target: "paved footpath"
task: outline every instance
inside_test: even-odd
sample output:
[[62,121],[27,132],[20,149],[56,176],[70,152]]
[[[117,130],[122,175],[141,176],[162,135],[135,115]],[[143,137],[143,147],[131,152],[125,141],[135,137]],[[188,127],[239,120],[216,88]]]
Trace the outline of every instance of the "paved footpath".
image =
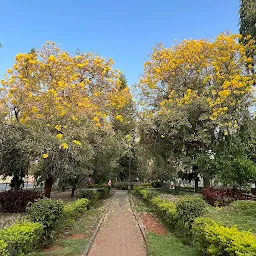
[[89,252],[89,256],[146,256],[146,250],[143,238],[136,221],[132,213],[130,205],[127,191],[116,191],[111,200],[109,207],[108,213],[97,235]]

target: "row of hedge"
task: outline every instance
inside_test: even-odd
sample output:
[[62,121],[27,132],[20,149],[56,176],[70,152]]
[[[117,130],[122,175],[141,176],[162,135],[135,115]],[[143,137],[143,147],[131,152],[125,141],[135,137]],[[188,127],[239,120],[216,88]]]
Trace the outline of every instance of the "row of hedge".
[[108,196],[109,192],[109,188],[101,187],[103,188],[93,189],[83,189],[79,191],[78,196],[80,198],[86,198],[90,200],[91,204],[92,204],[97,201],[101,199],[105,199]]
[[[129,186],[129,182],[125,182],[127,181],[123,182],[113,182],[112,186],[114,189],[121,190],[128,190]],[[135,189],[133,188],[137,187],[152,188],[152,184],[156,184],[154,182],[150,183],[152,182],[141,183],[137,182],[131,182],[131,189]],[[110,187],[106,184],[98,185],[100,184],[91,184],[86,187],[88,188],[100,188],[98,189],[104,188],[108,188]]]
[[181,199],[176,202],[167,201],[159,197],[152,191],[136,188],[138,193],[146,202],[152,206],[155,211],[159,214],[172,229],[180,230],[186,237],[189,241],[193,241],[193,244],[201,251],[202,255],[221,256],[239,256],[244,255],[251,256],[256,255],[256,238],[251,232],[238,230],[236,227],[227,227],[220,225],[213,220],[203,217],[207,209],[206,204],[202,199],[195,197]]
[[28,209],[28,216],[23,220],[7,228],[0,230],[0,256],[23,256],[27,255],[34,250],[44,247],[52,243],[60,229],[65,229],[71,227],[85,212],[90,204],[101,198],[105,198],[108,193],[108,189],[100,189],[92,192],[95,195],[92,201],[86,198],[81,198],[68,205],[64,206],[63,202],[58,200],[42,199],[32,204]]
[[28,216],[23,220],[7,228],[0,230],[0,256],[21,256],[26,255],[32,251],[46,246],[52,243],[52,242],[60,228],[66,228],[84,214],[87,209],[89,203],[89,199],[79,199],[69,205],[64,206],[62,201],[46,199],[42,199],[32,204],[28,211]]

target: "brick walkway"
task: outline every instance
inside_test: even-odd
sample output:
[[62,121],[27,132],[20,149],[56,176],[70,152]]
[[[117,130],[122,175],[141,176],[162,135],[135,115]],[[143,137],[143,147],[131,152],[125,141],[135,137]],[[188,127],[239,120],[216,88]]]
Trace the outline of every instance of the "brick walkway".
[[89,252],[89,256],[146,256],[146,250],[143,238],[138,226],[132,213],[129,202],[127,191],[116,191],[110,203],[109,210],[104,222],[101,227],[99,232],[96,237],[92,246]]

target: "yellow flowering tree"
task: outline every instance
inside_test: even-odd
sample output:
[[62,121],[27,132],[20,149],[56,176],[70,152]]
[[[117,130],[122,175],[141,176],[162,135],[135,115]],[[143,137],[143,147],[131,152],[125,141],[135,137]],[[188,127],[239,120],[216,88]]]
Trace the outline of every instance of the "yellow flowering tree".
[[249,39],[247,45],[240,45],[239,40],[240,36],[235,35],[221,34],[214,41],[202,40],[186,40],[171,48],[166,48],[162,45],[158,45],[154,50],[148,61],[144,65],[144,74],[140,80],[141,98],[143,125],[143,137],[145,141],[152,140],[156,141],[157,152],[162,152],[162,157],[171,164],[173,151],[180,161],[180,156],[184,157],[182,162],[191,164],[196,178],[198,173],[202,172],[197,163],[197,157],[202,154],[206,155],[208,151],[212,149],[214,139],[233,135],[237,132],[244,119],[248,114],[248,107],[252,104],[253,88],[255,77],[253,70],[254,59],[247,57],[246,51],[255,51],[254,41]]
[[[45,46],[40,50],[24,54],[17,54],[13,68],[7,70],[7,74],[1,82],[4,89],[0,102],[6,111],[6,120],[11,123],[17,122],[32,129],[38,136],[56,138],[52,144],[53,148],[49,150],[49,144],[44,143],[39,147],[42,159],[52,159],[51,152],[55,152],[60,149],[70,151],[72,146],[83,147],[82,142],[77,139],[77,134],[73,134],[77,127],[82,130],[92,126],[95,131],[101,130],[106,132],[112,129],[112,125],[111,121],[115,118],[123,107],[131,101],[131,96],[128,88],[121,90],[120,72],[113,68],[113,59],[106,60],[95,54],[89,53],[79,53],[72,55],[58,48],[55,43],[47,42]],[[52,178],[52,171],[48,171],[46,179]],[[49,196],[49,192],[45,193]]]

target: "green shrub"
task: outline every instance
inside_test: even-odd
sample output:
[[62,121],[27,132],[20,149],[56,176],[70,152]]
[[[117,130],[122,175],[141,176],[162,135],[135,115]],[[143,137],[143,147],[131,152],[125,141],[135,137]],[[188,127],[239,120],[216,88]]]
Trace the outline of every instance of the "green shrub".
[[81,198],[85,198],[89,199],[91,203],[95,203],[96,201],[100,199],[104,199],[108,196],[109,192],[109,189],[107,188],[98,188],[100,189],[95,190],[97,189],[92,190],[84,189],[80,191],[78,197]]
[[[3,228],[5,229],[0,230],[0,236],[2,241],[0,241],[0,249],[1,255],[21,256],[26,255],[30,252],[36,248],[38,248],[40,244],[40,238],[42,237],[43,231],[43,225],[39,223],[35,223],[27,221],[22,221],[24,222],[17,223],[8,228]],[[6,255],[6,249],[8,253]]]
[[104,199],[108,196],[109,192],[109,189],[107,188],[100,188],[96,191],[99,193],[99,197],[100,199]]
[[168,224],[171,228],[174,228],[177,222],[177,212],[175,203],[169,202],[164,200],[159,197],[154,197],[151,201],[154,208],[155,209],[156,209],[158,213]]
[[53,239],[57,229],[59,225],[59,222],[63,214],[64,207],[62,201],[46,199],[42,199],[32,205],[29,209],[29,214],[28,216],[30,220],[34,222],[38,222],[44,225],[44,235],[43,233],[44,242],[42,241],[45,245],[51,243],[52,239]]
[[170,191],[170,185],[167,183],[163,183],[160,188],[160,191],[163,193],[169,193]]
[[214,221],[208,218],[199,217],[195,219],[192,229],[193,236],[196,243],[199,247],[203,255],[222,256],[240,256],[244,255],[251,256],[256,256],[256,241],[255,237],[252,233],[245,231],[240,231],[235,227],[227,227],[219,225]]
[[87,209],[88,208],[89,200],[85,198],[81,198],[68,205],[64,207],[63,221],[62,225],[64,226],[62,227],[68,227],[72,226],[77,219],[82,216]]
[[3,256],[8,256],[7,245],[7,243],[2,240],[0,240],[0,255]]
[[149,182],[144,182],[146,183],[142,183],[134,185],[134,187],[138,187],[139,186],[143,188],[152,188],[152,184]]
[[100,195],[95,188],[94,190],[83,189],[79,192],[78,197],[81,198],[85,198],[89,199],[92,204],[96,201],[100,199]]
[[176,204],[177,209],[177,213],[179,221],[185,226],[191,227],[191,225],[196,217],[199,217],[204,215],[206,211],[207,207],[205,202],[200,198],[194,197],[188,197],[177,202],[177,206]]
[[89,188],[107,188],[110,187],[106,184],[98,185],[100,184],[90,184],[86,186]]
[[136,192],[145,200],[151,200],[156,194],[152,191],[144,189],[138,188],[136,188]]

